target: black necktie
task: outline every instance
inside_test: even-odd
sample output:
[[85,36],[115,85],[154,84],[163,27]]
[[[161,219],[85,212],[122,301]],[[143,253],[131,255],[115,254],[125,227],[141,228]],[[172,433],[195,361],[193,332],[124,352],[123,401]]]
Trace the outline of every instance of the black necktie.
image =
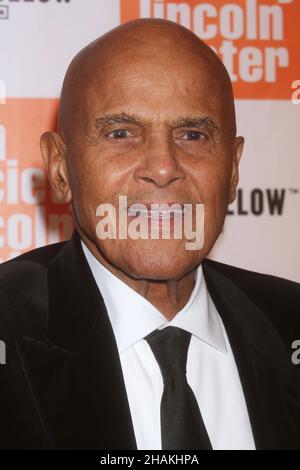
[[195,396],[186,378],[186,368],[188,349],[191,337],[191,333],[176,327],[170,326],[160,330],[156,330],[145,337],[151,348],[159,365],[162,374],[164,385],[160,408],[162,449],[167,450],[192,449],[211,450],[212,448]]

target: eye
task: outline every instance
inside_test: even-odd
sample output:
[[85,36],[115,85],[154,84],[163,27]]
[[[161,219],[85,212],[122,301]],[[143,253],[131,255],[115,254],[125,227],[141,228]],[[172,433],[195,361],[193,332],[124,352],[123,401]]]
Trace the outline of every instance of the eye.
[[125,129],[117,129],[108,134],[107,136],[110,137],[114,139],[123,139],[129,136],[129,131]]
[[183,137],[184,140],[199,140],[206,139],[207,137],[206,135],[201,132],[197,131],[189,131],[185,133]]

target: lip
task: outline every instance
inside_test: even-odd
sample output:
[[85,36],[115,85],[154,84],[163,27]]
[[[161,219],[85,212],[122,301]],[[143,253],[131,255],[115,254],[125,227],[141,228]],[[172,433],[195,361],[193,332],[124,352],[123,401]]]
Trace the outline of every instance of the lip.
[[[126,212],[128,219],[132,220],[139,217],[142,220],[148,221],[148,223],[155,224],[160,226],[166,222],[172,225],[177,222],[182,223],[186,216],[189,217],[193,212],[193,203],[182,202],[173,200],[168,202],[164,201],[155,201],[135,202],[128,204]],[[171,206],[175,206],[174,210]]]
[[[186,213],[190,207],[190,203],[187,208],[187,203],[173,202],[147,202],[145,203],[140,202],[131,204],[126,208],[128,213],[132,208],[132,211],[138,211],[152,213],[156,212],[171,213],[175,213],[179,214]],[[176,207],[172,209],[172,206]]]
[[128,215],[131,217],[142,217],[147,218],[153,220],[164,220],[173,219],[176,217],[182,217],[183,213],[184,212],[164,211],[139,211],[131,213],[128,210]]
[[146,207],[149,210],[151,210],[152,206],[156,206],[159,205],[159,206],[163,205],[170,206],[174,205],[178,205],[183,208],[188,203],[184,203],[176,201],[156,201],[140,202],[141,201],[134,203],[130,204],[129,208],[130,207],[133,206],[135,207],[142,206],[142,208]]
[[176,219],[182,219],[187,211],[187,209],[181,206],[181,209],[169,210],[149,210],[144,208],[139,210],[136,206],[133,208],[129,207],[127,213],[128,217],[132,218],[141,217],[146,220],[150,220],[155,223],[160,223],[166,220],[172,223]]

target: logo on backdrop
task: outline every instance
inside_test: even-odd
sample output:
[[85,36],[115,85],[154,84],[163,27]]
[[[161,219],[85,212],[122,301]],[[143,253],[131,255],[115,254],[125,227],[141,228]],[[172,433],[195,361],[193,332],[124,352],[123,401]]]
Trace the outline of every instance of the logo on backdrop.
[[227,215],[252,216],[280,216],[284,215],[285,206],[287,198],[291,195],[299,195],[299,188],[255,188],[248,190],[238,188],[235,201],[228,207]]
[[144,17],[162,18],[177,22],[188,28],[209,44],[221,58],[229,73],[234,86],[235,98],[248,99],[262,98],[273,99],[290,99],[290,85],[297,75],[298,65],[298,45],[293,38],[298,36],[297,25],[300,21],[300,12],[298,0],[237,0],[229,2],[221,2],[214,0],[203,2],[198,0],[180,1],[158,0],[121,0],[121,21],[125,22],[135,18]]
[[[16,100],[6,100],[6,104],[0,106],[0,204],[1,208],[0,219],[0,262],[5,261],[33,248],[60,241],[70,237],[73,229],[73,221],[69,208],[57,202],[48,182],[39,153],[39,136],[48,125],[49,117],[56,108],[56,103],[44,101],[44,107],[48,105],[48,111],[39,122],[35,122],[37,111],[41,105],[37,102],[33,103],[29,100],[19,101],[16,110],[14,104]],[[15,140],[6,137],[14,135],[14,128],[18,128],[18,137],[22,143],[23,154],[19,154],[20,148]],[[1,115],[3,108],[7,109],[4,120]],[[27,120],[21,120],[23,115],[27,115]],[[31,157],[36,154],[36,160]],[[32,121],[37,124],[32,126]]]
[[34,4],[51,4],[58,3],[56,4],[70,3],[71,0],[0,0],[0,19],[8,19],[10,16],[10,7],[11,7],[13,3],[15,7],[16,5],[17,4],[31,5]]
[[[165,18],[183,24],[200,36],[214,48],[226,65],[235,87],[235,97],[242,99],[286,99],[295,104],[300,104],[300,84],[297,57],[298,42],[294,38],[298,37],[297,27],[300,22],[300,12],[297,0],[231,0],[226,1],[210,0],[203,2],[199,0],[178,1],[160,0],[120,0],[122,22],[141,17]],[[69,238],[74,224],[68,207],[58,205],[48,183],[40,156],[39,137],[54,119],[57,107],[57,100],[24,98],[16,99],[5,97],[5,82],[0,81],[0,263],[30,249]],[[235,202],[228,207],[228,216],[256,218],[261,216],[273,218],[284,216],[293,203],[292,198],[299,194],[299,188],[275,187],[239,188]],[[15,9],[22,5],[39,5],[38,11],[45,11],[41,5],[55,5],[72,4],[70,0],[0,0],[0,19],[13,18]]]

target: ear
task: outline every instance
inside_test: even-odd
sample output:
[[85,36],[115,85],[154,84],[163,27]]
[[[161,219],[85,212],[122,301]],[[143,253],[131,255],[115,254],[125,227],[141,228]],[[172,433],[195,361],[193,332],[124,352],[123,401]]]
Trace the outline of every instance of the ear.
[[69,181],[66,160],[66,146],[60,135],[55,132],[46,132],[41,135],[40,144],[43,161],[48,174],[48,178],[51,185],[55,191],[58,201],[62,203],[68,203],[71,201],[72,197]]
[[238,167],[242,153],[244,144],[244,137],[240,136],[239,136],[235,138],[234,147],[233,163],[232,167],[232,171],[230,187],[229,200],[229,204],[230,204],[235,200],[236,194],[236,189],[238,184],[239,178],[239,174]]

